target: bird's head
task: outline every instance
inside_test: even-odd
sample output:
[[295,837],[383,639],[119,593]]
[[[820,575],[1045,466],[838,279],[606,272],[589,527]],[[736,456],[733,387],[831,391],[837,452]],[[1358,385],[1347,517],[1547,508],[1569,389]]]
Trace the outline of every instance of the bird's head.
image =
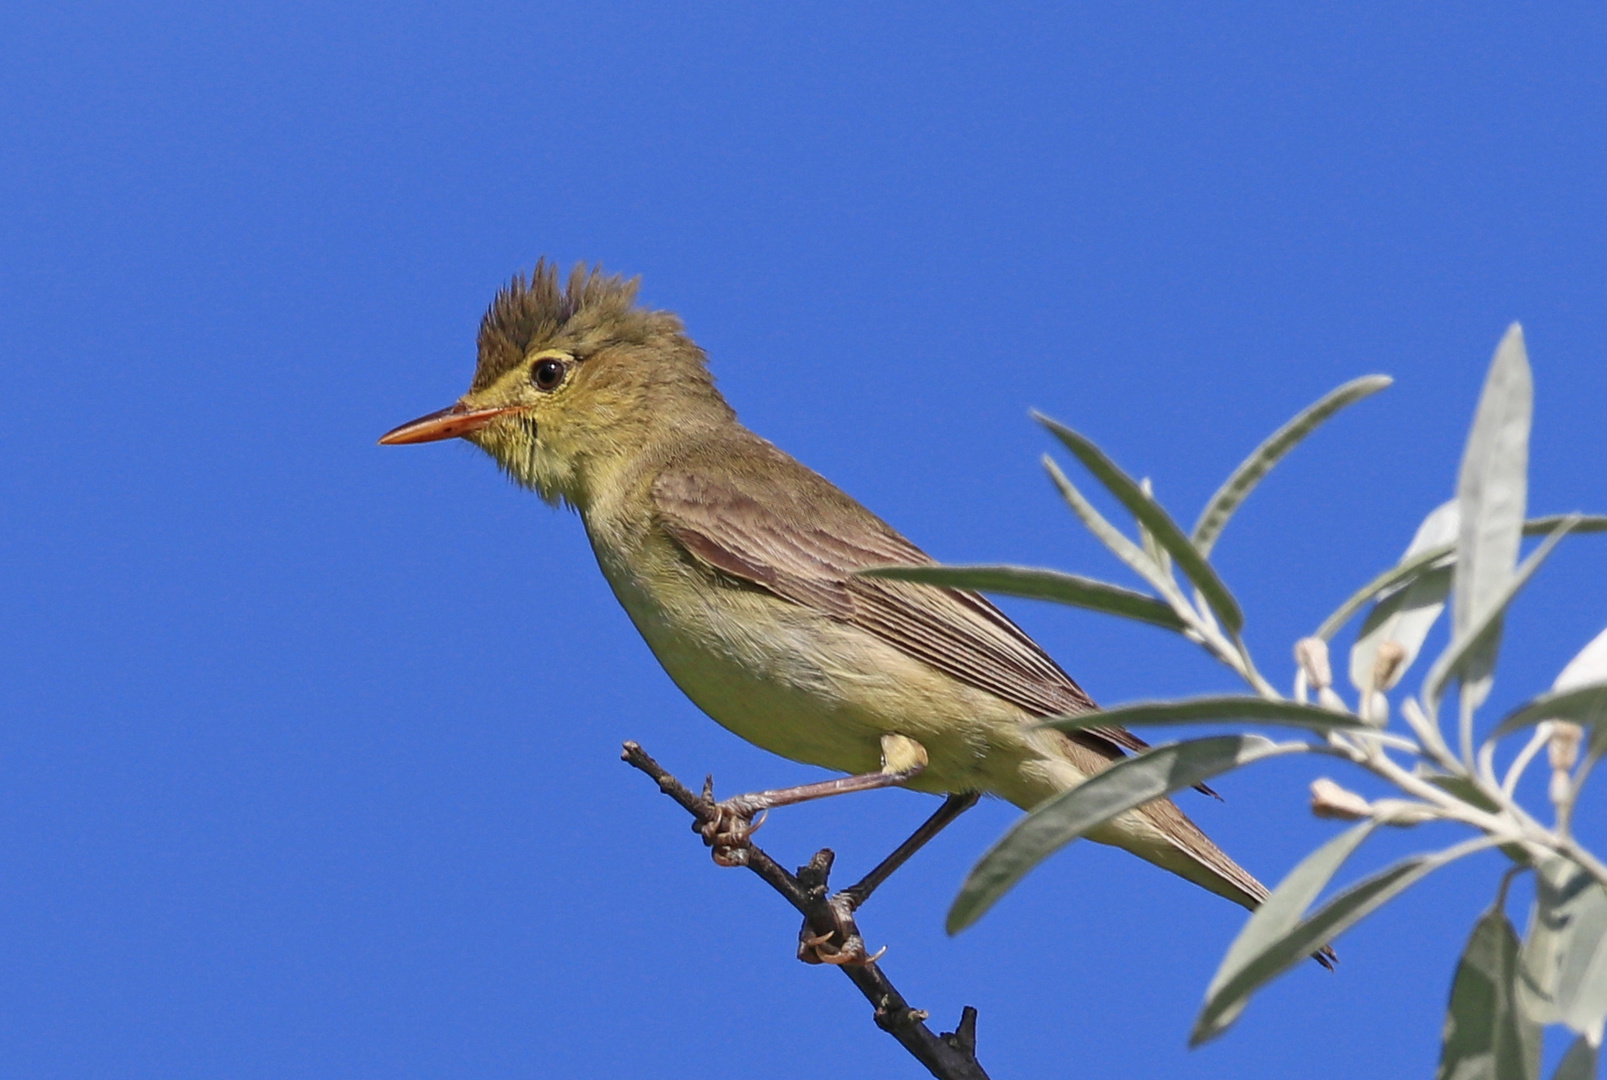
[[636,304],[637,282],[578,264],[562,284],[555,265],[542,260],[527,279],[518,274],[497,295],[480,324],[477,365],[471,388],[454,405],[397,427],[379,440],[382,444],[404,444],[463,437],[488,452],[511,478],[553,502],[563,500],[585,510],[592,493],[650,448],[703,427],[731,422],[734,415],[714,386],[705,357],[673,313],[645,309]]

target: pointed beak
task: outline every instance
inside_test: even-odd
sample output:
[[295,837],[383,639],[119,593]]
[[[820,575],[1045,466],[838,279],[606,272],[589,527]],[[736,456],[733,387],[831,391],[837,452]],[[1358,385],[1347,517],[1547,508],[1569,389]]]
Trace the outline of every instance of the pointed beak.
[[502,416],[523,411],[523,406],[507,406],[474,409],[459,403],[448,408],[423,416],[397,427],[380,437],[379,444],[390,445],[422,443],[460,437],[481,429]]

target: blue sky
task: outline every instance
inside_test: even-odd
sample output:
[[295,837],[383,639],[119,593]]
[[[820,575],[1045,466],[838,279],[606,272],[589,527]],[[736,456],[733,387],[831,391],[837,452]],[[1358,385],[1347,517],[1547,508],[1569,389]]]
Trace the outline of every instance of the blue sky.
[[[1402,549],[1423,513],[1448,496],[1485,365],[1506,323],[1523,320],[1538,381],[1532,508],[1606,510],[1607,20],[1599,5],[823,5],[780,11],[744,5],[7,5],[0,27],[0,631],[0,1073],[36,1077],[427,1077],[768,1075],[809,1060],[835,1075],[918,1075],[838,974],[791,960],[796,919],[751,876],[714,868],[674,807],[616,759],[632,737],[689,780],[711,771],[729,793],[818,775],[737,742],[679,696],[610,598],[574,519],[509,486],[472,447],[378,448],[380,431],[452,400],[468,385],[476,320],[496,287],[543,254],[642,275],[646,300],[682,313],[744,419],[948,561],[1012,560],[1126,579],[1048,490],[1032,406],[1092,435],[1187,521],[1249,446],[1331,385],[1380,370],[1399,383],[1333,423],[1265,482],[1217,548],[1264,668],[1286,684],[1290,644]],[[1191,1054],[1184,1037],[1240,911],[1120,853],[1080,843],[1047,864],[969,933],[946,939],[941,917],[967,867],[1016,813],[995,803],[968,815],[870,904],[861,923],[900,987],[943,1026],[976,1004],[983,1062],[998,1076],[1424,1076],[1433,1066],[1448,979],[1469,926],[1493,892],[1497,855],[1444,871],[1341,941],[1337,975],[1308,966],[1265,991],[1226,1038]],[[1102,703],[1230,688],[1229,677],[1180,640],[1062,608],[1007,606]],[[1555,557],[1512,618],[1492,712],[1537,691],[1607,620],[1607,540],[1579,538]],[[1304,812],[1311,762],[1279,760],[1222,781],[1225,804],[1183,803],[1240,862],[1273,880],[1334,829]],[[897,791],[776,812],[762,838],[792,863],[829,843],[845,876],[869,865],[933,805]],[[1359,866],[1449,837],[1391,834]],[[1602,850],[1606,815],[1589,799],[1579,827]]]

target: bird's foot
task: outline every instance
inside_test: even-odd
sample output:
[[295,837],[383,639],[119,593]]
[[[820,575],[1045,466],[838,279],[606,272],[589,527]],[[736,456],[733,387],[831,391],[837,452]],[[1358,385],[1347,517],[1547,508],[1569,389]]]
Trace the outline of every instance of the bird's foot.
[[797,955],[799,960],[812,964],[857,965],[873,963],[887,951],[885,946],[874,954],[868,954],[864,941],[857,928],[853,915],[855,903],[845,892],[836,894],[827,900],[832,930],[819,934],[809,920],[805,921],[800,931]]
[[768,809],[754,806],[752,797],[740,796],[720,802],[713,801],[712,778],[705,782],[703,797],[711,810],[693,826],[710,849],[713,860],[719,865],[731,868],[747,865],[751,837],[764,823],[764,815],[754,822],[754,815],[762,809],[767,815]]

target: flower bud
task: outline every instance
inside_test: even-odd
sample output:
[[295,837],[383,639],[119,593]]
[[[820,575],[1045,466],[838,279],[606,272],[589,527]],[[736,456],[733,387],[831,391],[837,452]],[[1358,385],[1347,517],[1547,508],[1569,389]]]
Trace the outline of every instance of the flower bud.
[[1381,728],[1387,725],[1390,712],[1390,706],[1387,696],[1380,690],[1375,689],[1364,695],[1360,707],[1360,718],[1372,726]]
[[1407,650],[1400,642],[1389,640],[1382,643],[1376,651],[1372,674],[1372,686],[1375,690],[1384,691],[1392,688],[1404,672]]
[[1580,725],[1571,722],[1556,720],[1547,722],[1549,729],[1547,744],[1548,757],[1552,772],[1547,795],[1562,814],[1564,805],[1570,802],[1573,795],[1571,773],[1577,761],[1583,731]]
[[1296,661],[1311,687],[1319,692],[1332,685],[1332,676],[1327,641],[1317,637],[1309,637],[1297,641],[1294,650]]
[[1580,725],[1564,721],[1552,721],[1548,744],[1548,758],[1553,772],[1567,773],[1572,771],[1578,759],[1578,752],[1583,732]]
[[1319,778],[1310,784],[1312,814],[1320,818],[1344,820],[1360,820],[1371,816],[1372,806],[1365,798],[1344,788],[1327,778]]

